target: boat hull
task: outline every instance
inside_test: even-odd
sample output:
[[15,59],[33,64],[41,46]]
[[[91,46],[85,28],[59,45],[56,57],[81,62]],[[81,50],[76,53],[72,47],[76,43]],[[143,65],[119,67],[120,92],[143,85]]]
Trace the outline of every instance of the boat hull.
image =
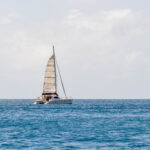
[[47,102],[42,101],[44,100],[37,100],[33,103],[36,104],[72,104],[72,99],[53,99]]
[[44,101],[40,100],[37,100],[33,103],[36,104],[44,104]]
[[44,104],[72,104],[72,99],[53,99],[49,101]]

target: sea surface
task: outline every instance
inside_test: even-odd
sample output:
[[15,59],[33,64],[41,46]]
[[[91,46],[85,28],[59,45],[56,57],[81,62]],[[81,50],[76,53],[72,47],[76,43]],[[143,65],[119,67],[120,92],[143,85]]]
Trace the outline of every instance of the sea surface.
[[79,149],[94,150],[98,149],[105,150],[126,150],[150,150],[150,100],[131,100],[73,100],[73,105],[33,105],[34,100],[0,100],[0,149],[5,150],[22,150],[20,149],[29,150],[70,150]]

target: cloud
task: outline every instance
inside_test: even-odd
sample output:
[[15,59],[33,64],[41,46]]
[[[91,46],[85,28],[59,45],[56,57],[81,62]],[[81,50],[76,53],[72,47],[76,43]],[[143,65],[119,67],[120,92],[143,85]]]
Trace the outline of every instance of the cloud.
[[12,23],[14,19],[18,17],[18,15],[14,13],[10,13],[12,14],[2,15],[0,15],[0,25],[7,25]]
[[[85,48],[81,50],[79,49],[80,54],[88,56],[94,55],[95,59],[99,59],[101,63],[102,59],[105,63],[115,60],[119,60],[120,59],[126,61],[126,56],[130,57],[129,56],[129,55],[133,56],[133,52],[136,53],[144,53],[144,50],[140,50],[136,44],[135,46],[135,42],[146,32],[150,30],[149,29],[147,22],[147,18],[141,18],[142,16],[138,18],[136,13],[129,9],[122,9],[124,10],[119,10],[103,11],[97,12],[89,16],[78,10],[72,10],[66,19],[64,24],[66,31],[65,31],[68,36],[68,37],[72,39],[69,43],[74,44],[74,43],[82,47],[84,44],[84,47],[88,47],[90,48]],[[140,24],[141,19],[147,25],[143,25],[144,23]],[[89,54],[89,53],[94,53],[90,55]],[[75,51],[77,52],[77,48]],[[88,50],[88,54],[86,53]],[[147,55],[144,56],[147,57]]]
[[[45,67],[47,60],[52,52],[49,48],[49,41],[51,45],[55,44],[57,57],[68,93],[75,98],[113,98],[140,97],[148,96],[148,92],[146,90],[140,93],[142,86],[148,87],[150,83],[147,81],[150,74],[150,59],[149,44],[148,40],[150,30],[149,25],[150,25],[149,16],[142,12],[136,12],[131,9],[100,10],[89,13],[76,9],[71,9],[69,13],[60,19],[45,19],[43,22],[36,20],[26,23],[26,25],[16,22],[16,20],[10,19],[10,21],[4,21],[2,22],[9,25],[0,30],[4,33],[0,35],[1,42],[0,51],[0,61],[1,73],[0,77],[5,80],[1,84],[0,88],[3,92],[0,97],[5,97],[6,93],[9,92],[11,97],[20,97],[25,94],[25,97],[33,97],[41,93]],[[12,89],[7,86],[11,84],[16,86]],[[8,28],[10,32],[6,32]],[[18,90],[20,94],[18,96]]]
[[[94,86],[96,90],[95,97],[101,96],[107,98],[108,93],[110,93],[111,97],[125,97],[126,94],[129,97],[136,97],[136,93],[139,97],[142,96],[133,90],[134,89],[143,90],[140,87],[142,78],[146,78],[145,74],[150,73],[150,54],[147,50],[148,46],[148,43],[146,43],[147,47],[145,50],[142,46],[142,43],[145,38],[144,35],[150,31],[149,24],[150,23],[148,18],[145,14],[138,12],[134,12],[130,9],[120,9],[118,10],[102,11],[96,12],[92,14],[86,14],[79,10],[72,10],[66,19],[64,24],[65,28],[65,35],[69,41],[69,48],[71,49],[68,55],[70,56],[70,64],[72,64],[73,68],[71,71],[77,78],[81,84],[77,91],[75,95],[77,95],[82,91],[88,91],[89,94],[93,89]],[[114,88],[106,90],[108,86]],[[133,91],[134,92],[128,95],[129,91]],[[129,90],[127,86],[134,88]],[[87,93],[82,92],[84,96]],[[73,72],[78,71],[78,74]],[[120,87],[115,86],[119,84]],[[128,85],[124,86],[127,82]],[[75,67],[76,63],[77,67]],[[121,96],[114,96],[119,95]],[[74,86],[77,87],[77,85]],[[83,88],[86,87],[86,89]]]

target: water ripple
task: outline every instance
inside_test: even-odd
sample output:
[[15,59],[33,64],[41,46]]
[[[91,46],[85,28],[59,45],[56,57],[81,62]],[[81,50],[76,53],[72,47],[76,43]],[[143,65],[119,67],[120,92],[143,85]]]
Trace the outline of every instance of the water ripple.
[[150,148],[150,104],[150,100],[74,100],[73,105],[33,105],[33,100],[0,100],[0,149],[12,150],[21,149],[38,150],[45,149],[60,149],[64,150],[68,149],[89,149],[91,150],[100,149],[104,150],[135,149],[149,150]]

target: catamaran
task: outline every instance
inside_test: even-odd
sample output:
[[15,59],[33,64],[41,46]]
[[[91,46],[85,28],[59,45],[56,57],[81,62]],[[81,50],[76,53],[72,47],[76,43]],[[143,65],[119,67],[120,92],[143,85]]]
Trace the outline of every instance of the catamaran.
[[[72,104],[72,99],[68,99],[66,94],[62,78],[60,72],[58,64],[56,61],[54,46],[53,47],[53,55],[49,58],[46,69],[45,74],[43,89],[42,97],[40,98],[39,96],[37,99],[34,103],[35,104]],[[64,99],[59,97],[57,90],[57,72],[58,70],[58,75],[59,75],[62,87],[65,97]]]

